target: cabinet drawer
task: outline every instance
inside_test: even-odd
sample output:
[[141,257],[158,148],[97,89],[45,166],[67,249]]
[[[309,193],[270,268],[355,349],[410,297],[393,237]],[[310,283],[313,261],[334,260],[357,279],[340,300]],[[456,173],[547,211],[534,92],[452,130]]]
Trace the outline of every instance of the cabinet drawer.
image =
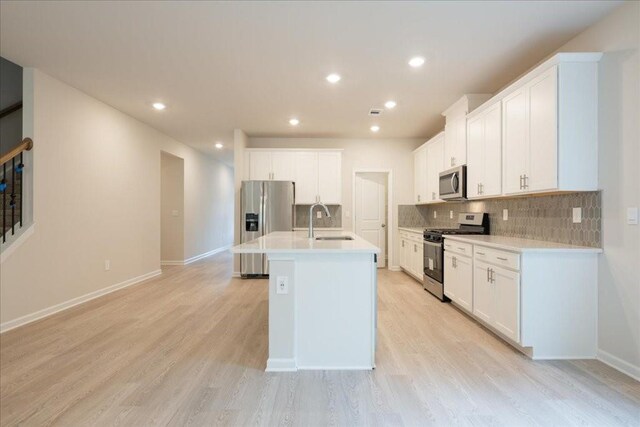
[[444,245],[445,251],[448,251],[462,255],[471,256],[473,252],[473,248],[472,244],[464,243],[456,241],[449,240],[445,238],[445,242]]
[[520,270],[520,255],[516,253],[475,245],[473,252],[475,259],[484,261],[496,265],[501,266],[515,270]]
[[409,234],[407,231],[399,230],[399,235],[401,239],[407,239]]

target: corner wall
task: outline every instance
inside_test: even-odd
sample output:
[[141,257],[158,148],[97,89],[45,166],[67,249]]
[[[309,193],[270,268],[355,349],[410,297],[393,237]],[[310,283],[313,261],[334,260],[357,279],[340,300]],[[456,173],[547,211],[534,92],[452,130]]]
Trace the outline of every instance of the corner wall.
[[599,320],[599,358],[607,363],[640,379],[640,271],[638,265],[640,258],[640,226],[626,224],[626,211],[628,207],[639,207],[640,201],[640,2],[629,1],[561,47],[558,51],[603,51],[604,55],[599,65],[599,186],[602,190],[602,244],[604,252],[600,257],[598,266],[599,300],[598,316]]
[[[0,329],[5,330],[158,273],[160,266],[160,149],[181,157],[185,160],[185,222],[191,223],[185,234],[185,247],[192,253],[203,253],[230,244],[233,201],[232,169],[216,161],[101,102],[37,70],[29,70],[33,77],[33,100],[25,108],[33,113],[33,134],[29,135],[34,139],[34,232],[2,262],[0,269]],[[104,260],[110,260],[110,271],[105,271]]]

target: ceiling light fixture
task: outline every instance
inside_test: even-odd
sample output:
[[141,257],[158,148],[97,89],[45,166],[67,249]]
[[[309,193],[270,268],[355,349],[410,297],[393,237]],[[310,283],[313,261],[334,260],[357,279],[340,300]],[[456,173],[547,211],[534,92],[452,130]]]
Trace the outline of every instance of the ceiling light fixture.
[[410,60],[408,63],[410,66],[415,68],[419,67],[423,65],[425,61],[426,60],[422,57],[417,56],[410,59]]
[[215,142],[215,148],[217,149],[221,149],[223,148],[223,144],[221,142],[217,142],[216,144]]
[[297,126],[300,122],[297,118],[293,118],[289,120],[289,124],[293,126]]
[[158,102],[152,104],[153,108],[157,110],[164,110],[166,107],[166,105],[162,103]]
[[334,84],[341,80],[341,76],[335,73],[331,73],[333,74],[329,74],[326,78],[327,81]]
[[393,109],[397,105],[395,101],[389,100],[384,104],[387,109]]
[[378,125],[375,125],[371,126],[370,130],[373,132],[377,132],[381,129],[380,128]]

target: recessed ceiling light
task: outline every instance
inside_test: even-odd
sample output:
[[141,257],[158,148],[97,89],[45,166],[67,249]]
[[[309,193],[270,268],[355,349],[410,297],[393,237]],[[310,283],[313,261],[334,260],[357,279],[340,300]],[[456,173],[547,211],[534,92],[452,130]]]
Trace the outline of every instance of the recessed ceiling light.
[[297,126],[300,122],[297,118],[293,118],[289,120],[289,124],[293,126]]
[[380,128],[378,125],[375,125],[371,126],[370,130],[373,132],[377,132],[381,129]]
[[152,104],[153,108],[157,110],[164,110],[166,107],[166,105],[162,103],[158,102]]
[[384,104],[387,109],[392,109],[396,106],[396,102],[391,100],[389,100]]
[[410,59],[409,64],[410,66],[415,68],[419,67],[423,65],[425,61],[426,60],[422,57],[417,56]]
[[221,149],[223,148],[223,144],[221,142],[217,142],[216,144],[215,142],[215,148],[217,149]]
[[326,78],[327,81],[331,83],[336,83],[341,80],[341,76],[337,74],[333,73],[331,74],[329,74]]

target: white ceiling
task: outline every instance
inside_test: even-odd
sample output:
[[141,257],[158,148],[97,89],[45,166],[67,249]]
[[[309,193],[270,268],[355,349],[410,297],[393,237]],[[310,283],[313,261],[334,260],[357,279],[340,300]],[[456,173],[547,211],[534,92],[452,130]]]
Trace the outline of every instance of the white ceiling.
[[[104,2],[2,2],[0,7],[0,55],[25,67],[35,67],[180,140],[231,162],[232,129],[241,128],[251,136],[273,136],[372,137],[369,128],[374,121],[382,127],[377,137],[426,137],[438,132],[444,123],[440,113],[465,93],[493,93],[621,3],[612,1],[414,2]],[[397,100],[398,106],[375,120],[366,115],[371,107],[381,107],[387,99]],[[411,69],[406,62],[415,54],[428,58],[422,69]],[[331,85],[323,78],[332,71],[343,75],[339,84]],[[150,109],[151,102],[164,101],[168,107],[163,113]],[[217,152],[212,146],[217,139],[227,144],[223,152]],[[302,123],[293,129],[287,121],[295,115]]]

